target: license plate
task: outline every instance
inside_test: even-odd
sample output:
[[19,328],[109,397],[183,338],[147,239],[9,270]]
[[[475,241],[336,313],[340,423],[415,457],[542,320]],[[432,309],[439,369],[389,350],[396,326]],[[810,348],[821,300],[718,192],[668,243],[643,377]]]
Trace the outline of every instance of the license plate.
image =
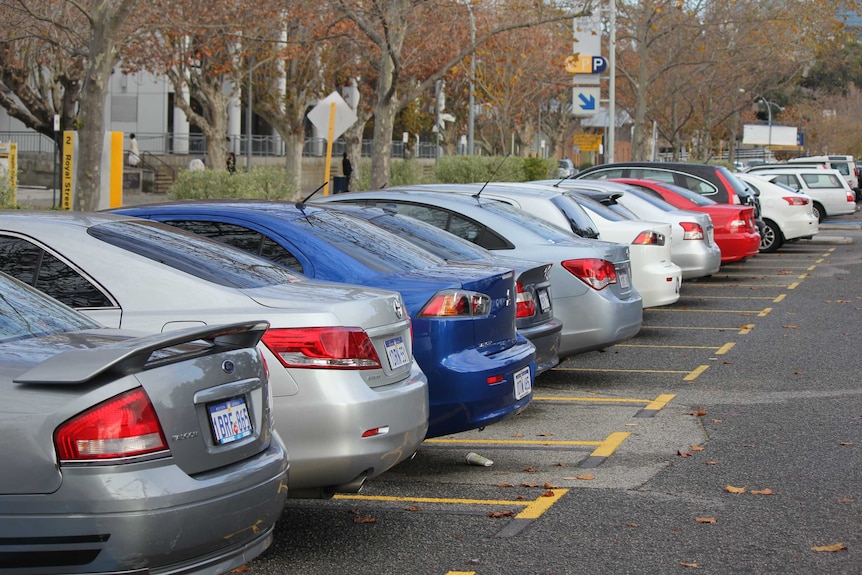
[[514,382],[515,399],[518,400],[524,397],[530,393],[532,388],[531,385],[531,377],[529,365],[515,373]]
[[385,347],[390,367],[393,370],[404,366],[410,363],[410,358],[408,354],[402,336],[397,337],[385,341]]
[[622,289],[630,289],[630,280],[627,272],[621,270],[618,275],[620,285]]
[[547,289],[539,289],[538,293],[540,305],[541,310],[543,313],[548,311],[551,307],[551,303],[549,295]]
[[236,441],[252,434],[252,425],[244,397],[237,397],[226,401],[208,405],[209,414],[215,440],[217,444],[222,445]]

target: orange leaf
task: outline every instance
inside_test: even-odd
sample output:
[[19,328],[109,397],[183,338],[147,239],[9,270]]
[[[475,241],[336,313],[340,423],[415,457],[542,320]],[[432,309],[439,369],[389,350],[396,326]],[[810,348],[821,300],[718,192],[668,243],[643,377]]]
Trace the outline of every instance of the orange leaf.
[[841,503],[851,503],[856,501],[853,499],[848,499],[844,498],[846,499],[838,499],[838,502]]
[[420,510],[421,509],[417,506],[410,506],[412,507],[408,507],[407,510],[413,512]]
[[513,437],[518,438],[524,437],[525,436],[521,433],[515,433],[513,436]]
[[843,446],[850,446],[854,445],[854,442],[844,441],[838,443]]
[[506,488],[513,487],[513,485],[511,484],[504,483],[496,485],[501,488]]
[[522,470],[522,471],[531,473],[540,471],[536,468],[532,467],[527,467]]
[[522,482],[521,487],[536,487],[539,485],[535,483],[523,483]]
[[811,550],[818,552],[829,552],[846,551],[847,547],[841,542],[830,545],[817,546],[811,547]]
[[735,487],[731,485],[727,485],[725,488],[727,492],[738,494],[745,493],[747,488],[743,487]]
[[555,489],[558,487],[549,482],[545,482],[544,484],[544,488],[547,489]]
[[679,451],[678,449],[677,454],[678,456],[687,457],[691,457],[692,455],[691,453]]
[[696,445],[691,445],[690,448],[693,451],[702,451],[706,448]]
[[576,475],[576,479],[581,480],[591,480],[595,479],[594,475],[590,474],[581,474],[577,476]]
[[706,523],[713,524],[717,523],[717,519],[710,517],[696,517],[696,521],[699,523]]
[[723,420],[719,419],[713,419],[712,422],[715,423],[723,423]]
[[550,489],[549,489],[544,492],[543,492],[541,496],[544,497],[554,497],[555,495],[554,491]]
[[717,465],[720,463],[717,461],[705,461],[707,462],[702,462],[706,465]]
[[783,327],[789,329],[799,329],[799,326],[795,325],[785,325],[781,327]]
[[750,491],[751,494],[760,495],[771,495],[775,493],[771,490],[772,489],[766,488],[762,490],[754,490]]
[[626,526],[629,527],[637,527],[638,525],[637,523],[631,522],[630,523],[626,523]]
[[354,518],[354,523],[376,523],[377,521],[376,519],[370,516],[367,516],[363,517],[358,517]]
[[248,571],[249,569],[247,565],[243,565],[230,571],[230,573],[243,573]]
[[681,562],[680,565],[682,566],[694,568],[698,568],[700,566],[696,563]]

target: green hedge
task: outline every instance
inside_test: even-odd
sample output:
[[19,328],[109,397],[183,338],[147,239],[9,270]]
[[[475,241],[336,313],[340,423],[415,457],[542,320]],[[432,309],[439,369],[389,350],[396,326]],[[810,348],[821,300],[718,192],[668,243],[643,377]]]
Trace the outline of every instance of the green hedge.
[[519,182],[550,178],[554,175],[557,163],[556,159],[548,158],[538,158],[475,156],[448,156],[439,159],[436,168],[436,180],[441,183],[462,183],[496,181],[510,181]]
[[199,171],[184,170],[180,172],[177,180],[168,192],[168,198],[176,199],[234,198],[296,200],[300,199],[297,191],[293,190],[288,181],[287,174],[283,168],[253,168],[251,172],[238,172],[231,174],[226,171],[203,170]]

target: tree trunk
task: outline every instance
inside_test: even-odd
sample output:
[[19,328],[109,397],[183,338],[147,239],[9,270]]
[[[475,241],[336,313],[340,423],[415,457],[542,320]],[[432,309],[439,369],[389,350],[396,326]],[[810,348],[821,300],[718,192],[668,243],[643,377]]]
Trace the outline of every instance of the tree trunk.
[[291,190],[298,193],[302,193],[302,157],[305,137],[303,132],[287,131],[283,132],[279,129],[279,133],[284,142],[285,148],[285,168],[289,181]]

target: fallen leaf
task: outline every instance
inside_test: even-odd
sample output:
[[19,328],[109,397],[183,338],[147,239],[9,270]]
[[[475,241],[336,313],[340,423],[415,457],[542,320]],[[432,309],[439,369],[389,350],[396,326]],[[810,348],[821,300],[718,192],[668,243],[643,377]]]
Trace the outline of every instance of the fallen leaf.
[[717,519],[710,517],[696,517],[696,521],[699,523],[706,523],[713,524],[717,523]]
[[692,455],[691,453],[679,451],[678,449],[677,454],[678,456],[687,457],[691,457]]
[[540,471],[537,468],[533,467],[527,467],[522,470],[522,471],[532,473]]
[[793,375],[801,375],[804,373],[800,371],[795,371],[794,370]]
[[843,499],[838,499],[837,503],[850,503],[855,502],[855,499],[849,499],[845,498]]
[[521,495],[518,495],[516,498],[517,501],[520,501],[525,500],[525,497]]
[[702,451],[706,448],[696,445],[691,445],[690,448],[693,451]]
[[249,569],[246,564],[236,568],[230,571],[230,573],[244,573],[248,571]]
[[521,487],[538,487],[538,484],[534,483],[523,483],[522,482]]
[[818,552],[829,552],[846,551],[847,547],[841,542],[830,545],[817,546],[811,547],[811,550]]
[[701,417],[706,415],[707,413],[706,411],[701,409],[695,412],[689,412],[689,415],[692,415],[697,417]]
[[799,326],[797,325],[785,325],[781,327],[783,327],[787,329],[799,329]]
[[703,462],[703,464],[708,465],[718,465],[719,463],[719,461],[705,461],[707,462]]
[[680,565],[683,566],[693,568],[697,568],[700,566],[696,563],[681,562]]
[[628,527],[636,527],[639,525],[636,523],[632,522],[624,524]]
[[555,435],[552,433],[540,433],[536,435],[540,437],[549,437]]
[[725,488],[728,492],[736,494],[746,493],[746,488],[744,487],[735,487],[731,485],[727,485]]
[[549,489],[542,493],[541,497],[553,497],[556,495],[553,490],[551,490]]
[[360,512],[358,508],[353,508],[348,511],[348,512],[352,514],[358,515]]
[[376,519],[370,516],[367,516],[363,517],[358,517],[354,518],[354,523],[376,523],[377,521]]
[[595,476],[591,474],[581,474],[577,476],[576,475],[576,479],[581,480],[591,480],[595,479]]
[[547,489],[557,489],[558,487],[549,482],[545,482],[544,484],[544,488]]
[[771,490],[772,489],[766,488],[762,490],[751,490],[750,492],[751,494],[760,495],[771,495],[775,493]]
[[712,422],[715,423],[723,423],[723,420],[721,419],[713,419]]
[[486,514],[490,517],[496,518],[507,517],[514,515],[513,511],[493,512],[493,511]]
[[843,446],[850,446],[854,445],[854,442],[844,441],[838,443]]
[[553,466],[562,467],[566,467],[568,464],[564,462],[559,462],[554,464],[553,465]]
[[408,507],[407,510],[413,512],[418,511],[421,509],[417,506],[410,506],[412,507]]
[[506,483],[503,483],[496,485],[501,488],[509,488],[514,486],[511,484]]
[[524,437],[525,436],[521,433],[515,433],[513,436],[513,437],[518,438]]

